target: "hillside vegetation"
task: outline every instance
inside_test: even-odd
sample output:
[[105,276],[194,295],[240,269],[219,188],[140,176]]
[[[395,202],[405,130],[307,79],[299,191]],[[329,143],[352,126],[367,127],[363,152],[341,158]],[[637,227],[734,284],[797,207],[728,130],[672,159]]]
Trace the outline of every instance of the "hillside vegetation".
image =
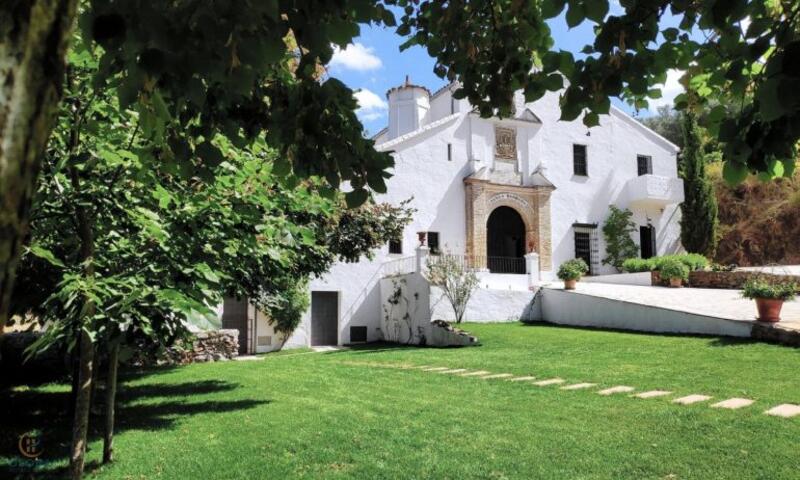
[[774,264],[800,264],[800,174],[796,171],[792,179],[777,179],[773,181],[763,182],[753,176],[736,187],[730,187],[722,180],[721,164],[715,163],[708,166],[708,174],[714,184],[719,206],[719,230],[720,238],[715,261],[722,264],[734,263],[743,266]]

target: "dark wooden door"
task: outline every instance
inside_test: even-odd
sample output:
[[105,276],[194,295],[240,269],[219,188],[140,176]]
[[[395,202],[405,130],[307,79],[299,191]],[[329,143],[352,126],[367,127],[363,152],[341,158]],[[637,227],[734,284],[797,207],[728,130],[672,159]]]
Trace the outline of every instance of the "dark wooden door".
[[640,226],[640,238],[641,258],[646,259],[653,257],[656,253],[655,235],[654,226],[646,225],[648,226]]
[[338,341],[338,293],[334,292],[314,291],[311,296],[311,346],[337,345]]
[[248,303],[246,299],[225,298],[223,304],[222,325],[224,329],[237,329],[239,333],[238,335],[239,347],[239,354],[247,354],[247,340],[248,326],[247,311]]

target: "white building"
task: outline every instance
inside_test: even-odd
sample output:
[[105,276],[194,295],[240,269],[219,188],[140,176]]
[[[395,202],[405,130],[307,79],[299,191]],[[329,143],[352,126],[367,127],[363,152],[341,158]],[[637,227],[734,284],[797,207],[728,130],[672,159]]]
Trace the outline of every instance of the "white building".
[[[415,250],[420,244],[420,232],[425,232],[430,249],[465,255],[469,262],[485,270],[482,286],[502,290],[528,290],[524,255],[531,251],[539,255],[530,276],[535,281],[550,281],[560,263],[579,256],[587,260],[593,274],[614,273],[614,269],[601,263],[606,254],[601,229],[611,204],[630,209],[639,228],[634,238],[644,257],[680,251],[679,204],[683,199],[683,185],[677,174],[677,147],[616,107],[601,118],[599,127],[587,128],[580,121],[560,122],[559,93],[549,93],[534,103],[525,103],[521,93],[517,93],[513,118],[480,118],[466,101],[452,98],[453,83],[431,95],[428,89],[407,82],[388,91],[389,125],[374,137],[377,150],[394,152],[395,164],[386,194],[375,197],[378,202],[398,203],[412,197],[411,206],[418,211],[401,239],[385,247],[370,261],[335,265],[328,274],[311,282],[311,308],[286,346],[332,345],[383,339],[381,328],[382,307],[380,280],[390,270],[413,269]],[[266,351],[275,347],[266,321],[250,309],[247,341],[250,351]],[[468,318],[474,322],[490,318]]]

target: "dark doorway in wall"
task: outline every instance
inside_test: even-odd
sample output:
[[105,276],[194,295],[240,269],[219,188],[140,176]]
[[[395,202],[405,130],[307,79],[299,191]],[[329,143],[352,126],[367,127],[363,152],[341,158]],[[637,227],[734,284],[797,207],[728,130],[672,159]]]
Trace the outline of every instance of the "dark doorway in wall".
[[222,324],[222,328],[227,329],[238,329],[239,354],[244,354],[248,353],[248,323],[247,313],[248,303],[247,299],[239,299],[227,297],[223,301]]
[[311,345],[315,346],[338,345],[338,293],[326,291],[312,291],[311,296]]
[[646,259],[650,258],[656,255],[656,239],[655,230],[652,225],[648,225],[644,226],[640,226],[640,238],[641,258]]
[[524,255],[525,251],[525,225],[521,216],[513,208],[502,206],[493,210],[488,219],[487,226],[487,266],[492,273],[510,273],[525,274],[525,269]]

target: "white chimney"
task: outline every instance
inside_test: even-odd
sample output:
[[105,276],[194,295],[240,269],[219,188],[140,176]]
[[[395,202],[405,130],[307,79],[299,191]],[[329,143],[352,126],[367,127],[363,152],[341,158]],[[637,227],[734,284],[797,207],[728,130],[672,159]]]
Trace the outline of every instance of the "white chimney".
[[389,105],[388,140],[392,139],[416,130],[428,123],[428,118],[430,107],[430,93],[427,88],[411,84],[407,75],[404,84],[398,87],[394,87],[386,93]]

